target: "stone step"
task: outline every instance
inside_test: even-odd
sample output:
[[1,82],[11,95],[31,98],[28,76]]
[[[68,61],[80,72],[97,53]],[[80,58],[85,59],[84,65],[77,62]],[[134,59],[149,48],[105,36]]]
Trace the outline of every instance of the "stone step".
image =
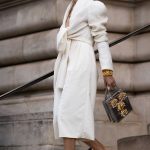
[[140,136],[126,137],[127,138],[119,139],[118,142],[118,150],[149,150],[150,148],[150,135],[142,135]]
[[[14,117],[8,116],[5,117],[5,121],[0,120],[0,147],[7,147],[12,148],[17,147],[19,148],[35,146],[44,146],[48,145],[59,146],[63,147],[63,139],[54,139],[54,137],[52,119],[48,118],[45,118],[44,114],[42,113],[38,113],[37,115],[35,114],[28,114],[28,115],[30,119],[28,119],[23,115],[19,115],[13,118],[15,118],[16,119],[11,119]],[[106,122],[100,121],[96,121],[95,124],[95,135],[98,140],[102,142],[105,146],[110,148],[111,150],[116,148],[117,141],[118,139],[130,136],[135,136],[139,135],[146,134],[146,125],[145,125],[141,122],[123,123],[114,124],[104,121]],[[78,141],[77,145],[80,146],[86,147],[88,146],[82,144],[79,140]],[[40,116],[40,114],[43,114],[42,118],[35,119],[37,118],[36,116]],[[22,119],[18,119],[20,118],[24,118],[24,120]]]

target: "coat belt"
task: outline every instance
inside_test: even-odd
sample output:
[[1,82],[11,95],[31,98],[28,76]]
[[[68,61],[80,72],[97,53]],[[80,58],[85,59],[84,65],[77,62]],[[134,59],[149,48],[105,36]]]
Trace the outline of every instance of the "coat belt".
[[57,75],[57,79],[56,83],[58,88],[63,88],[66,76],[68,64],[69,52],[70,47],[71,43],[71,39],[69,39],[66,41],[66,45],[65,50],[66,52],[62,54],[61,55],[61,61],[59,67],[58,74]]
[[[64,86],[67,70],[68,65],[69,51],[71,44],[71,42],[73,39],[78,40],[78,39],[71,37],[68,35],[68,31],[67,28],[66,28],[62,26],[61,27],[58,34],[57,35],[57,50],[59,53],[60,56],[61,54],[61,60],[59,66],[58,73],[56,79],[57,77],[56,82],[56,84],[58,88],[63,88]],[[81,39],[83,40],[80,39],[79,40],[87,43],[91,45],[93,44],[92,42],[85,40]]]

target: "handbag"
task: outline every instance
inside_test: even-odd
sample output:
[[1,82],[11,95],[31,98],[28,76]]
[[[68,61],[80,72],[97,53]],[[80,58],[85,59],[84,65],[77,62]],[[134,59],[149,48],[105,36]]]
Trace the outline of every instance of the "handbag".
[[106,88],[105,94],[105,98],[102,102],[108,117],[111,122],[119,122],[129,114],[133,109],[131,105],[128,97],[126,92],[116,86],[112,89],[110,89]]

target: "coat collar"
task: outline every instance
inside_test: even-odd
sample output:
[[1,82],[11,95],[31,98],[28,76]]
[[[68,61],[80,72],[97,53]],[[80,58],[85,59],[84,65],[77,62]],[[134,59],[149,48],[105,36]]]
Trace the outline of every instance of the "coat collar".
[[[75,15],[76,15],[78,11],[79,11],[85,7],[92,1],[94,0],[77,0],[77,1],[72,11],[70,19]],[[66,9],[65,14],[63,20],[63,27],[65,27],[65,23],[68,15],[69,15],[69,11],[71,7],[73,4],[73,0],[71,0]],[[70,29],[70,24],[69,27]]]

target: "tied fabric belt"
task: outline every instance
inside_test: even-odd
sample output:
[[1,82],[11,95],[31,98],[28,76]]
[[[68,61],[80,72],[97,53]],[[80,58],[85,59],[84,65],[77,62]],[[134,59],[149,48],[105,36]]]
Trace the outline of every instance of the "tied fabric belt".
[[66,76],[68,64],[69,50],[71,45],[71,41],[74,39],[74,40],[78,40],[84,42],[85,42],[91,45],[93,44],[91,39],[91,42],[86,40],[74,38],[75,37],[75,35],[71,37],[68,33],[68,29],[62,26],[61,27],[57,35],[57,51],[60,53],[57,55],[61,55],[61,60],[59,66],[56,82],[57,87],[59,88],[63,88]]
[[67,31],[68,31],[66,27],[65,29],[65,27],[61,26],[59,31],[57,35],[57,48],[58,52],[64,54],[65,52],[66,51],[67,51],[69,47],[68,47],[70,44],[71,39],[68,38]]

